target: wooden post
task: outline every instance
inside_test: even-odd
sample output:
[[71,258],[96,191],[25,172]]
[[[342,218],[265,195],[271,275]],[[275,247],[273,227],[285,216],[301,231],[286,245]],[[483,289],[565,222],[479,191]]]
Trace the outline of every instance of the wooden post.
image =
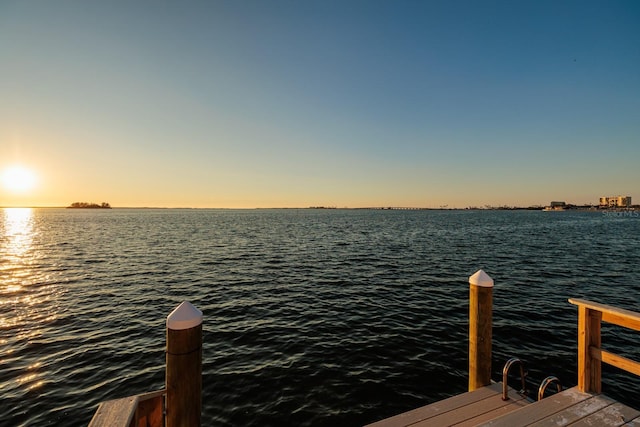
[[188,302],[182,302],[167,318],[166,386],[166,427],[197,427],[201,426],[202,384],[202,312]]
[[579,390],[584,392],[601,393],[601,360],[592,356],[591,349],[601,350],[601,326],[602,312],[591,309],[581,304],[578,308],[578,386]]
[[470,291],[469,326],[469,392],[485,386],[490,385],[491,379],[492,337],[492,293],[494,281],[483,270],[479,270],[469,278]]

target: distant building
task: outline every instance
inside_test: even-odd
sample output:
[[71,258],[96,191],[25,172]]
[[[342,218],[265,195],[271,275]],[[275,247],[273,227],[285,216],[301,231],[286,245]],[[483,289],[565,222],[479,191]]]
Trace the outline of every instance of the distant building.
[[599,204],[600,208],[629,208],[632,204],[631,200],[631,196],[612,196],[610,197],[600,197],[600,201]]
[[563,201],[551,201],[550,205],[545,207],[543,210],[546,211],[564,211],[567,206],[565,202]]

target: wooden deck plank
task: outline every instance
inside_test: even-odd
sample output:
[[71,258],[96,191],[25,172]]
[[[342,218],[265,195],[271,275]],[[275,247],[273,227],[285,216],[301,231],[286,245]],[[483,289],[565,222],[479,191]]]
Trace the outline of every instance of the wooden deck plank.
[[[511,389],[509,394],[510,400],[503,401],[501,394],[484,399],[459,408],[453,411],[449,411],[410,425],[413,427],[421,427],[450,426],[469,421],[473,422],[474,418],[488,414],[497,410],[503,409],[500,413],[504,413],[505,408],[509,408],[513,411],[521,408],[529,403],[523,396],[519,395]],[[495,416],[491,416],[488,418],[495,418]]]
[[578,420],[594,413],[609,405],[615,403],[615,401],[603,395],[598,395],[568,407],[564,410],[557,413],[532,424],[530,426],[541,427],[554,427],[567,425]]
[[369,425],[368,427],[424,427],[445,426],[468,427],[475,426],[496,427],[518,427],[527,426],[544,427],[569,425],[578,427],[597,426],[603,425],[612,426],[640,427],[640,411],[621,404],[605,396],[582,392],[576,387],[548,397],[538,402],[530,403],[512,389],[509,389],[510,401],[501,401],[501,384],[493,384],[475,391],[458,395]]
[[640,427],[640,417],[638,417],[624,424],[623,427]]
[[[475,415],[471,418],[459,423],[453,424],[457,427],[472,427],[490,420],[499,417],[529,404],[531,402],[521,397],[519,398],[509,400],[507,405],[498,408],[483,414]],[[496,397],[492,397],[491,399],[501,398],[501,395]]]
[[446,399],[403,413],[370,424],[365,427],[400,427],[407,426],[442,413],[455,410],[459,408],[487,398],[501,394],[501,384],[493,384],[474,391],[456,395]]
[[602,425],[614,427],[623,425],[639,417],[640,415],[640,411],[629,407],[620,403],[614,403],[580,420],[571,425],[577,427],[598,426]]
[[[528,403],[524,398],[516,393],[513,389],[509,389],[510,400],[502,402],[502,384],[496,383],[477,390],[457,395],[450,398],[385,419],[378,421],[366,427],[399,427],[429,425],[451,425],[459,423],[467,423],[471,418],[482,417],[478,422],[518,409]],[[486,414],[496,411],[493,416]],[[476,425],[476,422],[469,425]]]
[[138,402],[138,396],[131,396],[125,398],[106,401],[101,403],[89,424],[89,427],[130,427],[135,413]]
[[592,395],[587,393],[581,392],[575,387],[548,397],[525,407],[519,410],[500,417],[483,424],[483,426],[500,427],[498,426],[508,427],[529,425],[559,412],[573,405],[590,398]]

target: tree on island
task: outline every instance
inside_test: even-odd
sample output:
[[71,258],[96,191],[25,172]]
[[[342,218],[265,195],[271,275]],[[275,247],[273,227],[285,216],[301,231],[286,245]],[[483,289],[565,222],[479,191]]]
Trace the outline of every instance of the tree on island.
[[111,207],[109,203],[104,202],[99,205],[95,203],[79,202],[74,202],[68,208],[94,209],[110,209]]

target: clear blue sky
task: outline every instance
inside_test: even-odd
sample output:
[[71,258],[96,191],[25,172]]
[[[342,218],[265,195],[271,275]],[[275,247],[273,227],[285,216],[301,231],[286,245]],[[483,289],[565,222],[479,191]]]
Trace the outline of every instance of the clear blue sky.
[[0,169],[19,163],[37,173],[38,186],[20,195],[0,188],[0,205],[67,205],[74,201],[107,201],[116,206],[254,207],[327,205],[344,206],[447,206],[548,204],[551,200],[596,204],[599,196],[625,194],[640,202],[640,1],[265,1],[160,2],[0,1]]

